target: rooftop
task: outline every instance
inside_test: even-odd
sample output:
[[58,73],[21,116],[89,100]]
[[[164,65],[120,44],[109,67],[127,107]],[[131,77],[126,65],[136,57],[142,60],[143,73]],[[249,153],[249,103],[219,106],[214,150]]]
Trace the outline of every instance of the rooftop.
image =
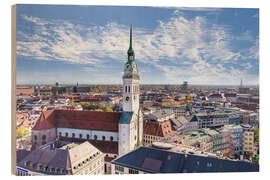
[[259,172],[259,166],[248,162],[242,161],[235,161],[215,158],[213,157],[199,156],[195,154],[190,154],[178,153],[164,150],[151,147],[141,147],[112,161],[113,164],[115,164],[131,168],[149,173],[185,173],[216,172]]

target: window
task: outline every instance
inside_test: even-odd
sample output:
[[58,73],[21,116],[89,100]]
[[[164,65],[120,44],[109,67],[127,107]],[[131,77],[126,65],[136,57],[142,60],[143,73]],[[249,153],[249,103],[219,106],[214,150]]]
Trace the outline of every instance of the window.
[[35,134],[34,139],[37,140],[37,136]]
[[46,135],[43,135],[42,138],[42,145],[46,144]]
[[110,136],[110,140],[113,141],[113,136]]
[[82,138],[82,134],[80,134],[79,137]]
[[207,165],[207,167],[212,167],[213,163],[212,165],[212,162],[208,162]]
[[72,133],[72,137],[75,138],[75,133]]
[[122,172],[124,172],[124,167],[117,165],[115,165],[115,170]]
[[94,135],[94,139],[97,140],[97,135]]
[[59,136],[62,136],[62,134],[63,133],[59,132]]
[[46,140],[46,135],[43,135],[42,138],[42,140]]
[[90,137],[89,133],[88,135],[87,133],[87,139],[91,138]]
[[68,133],[65,133],[65,136],[68,137]]
[[130,169],[129,170],[129,174],[139,174],[138,170]]
[[105,139],[105,136],[102,136],[102,140],[105,141],[106,137]]
[[127,86],[125,86],[125,92],[127,92]]
[[128,86],[128,92],[130,92],[130,86]]

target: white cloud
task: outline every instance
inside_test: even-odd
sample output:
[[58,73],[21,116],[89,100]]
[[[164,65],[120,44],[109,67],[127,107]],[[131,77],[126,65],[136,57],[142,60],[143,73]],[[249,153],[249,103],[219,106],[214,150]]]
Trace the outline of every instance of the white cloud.
[[[219,82],[223,83],[238,82],[241,77],[249,78],[249,81],[258,83],[258,75],[251,74],[247,71],[253,68],[252,63],[246,63],[244,70],[237,69],[229,64],[237,64],[240,59],[258,59],[259,55],[258,50],[258,38],[254,46],[238,51],[233,50],[231,46],[234,40],[244,40],[253,41],[252,37],[248,31],[241,36],[235,37],[230,33],[230,27],[209,23],[205,17],[196,17],[192,19],[188,19],[181,16],[181,10],[185,10],[184,8],[174,11],[174,16],[166,22],[160,21],[157,27],[152,31],[135,27],[134,31],[133,46],[134,47],[137,61],[146,64],[150,64],[164,73],[167,81],[175,83],[184,80],[192,81],[190,83],[215,83]],[[38,30],[33,34],[27,34],[19,31],[18,35],[22,40],[17,41],[17,55],[36,57],[35,58],[43,60],[57,60],[75,63],[93,65],[105,64],[108,59],[122,62],[126,61],[126,53],[129,41],[129,26],[111,22],[104,26],[95,26],[86,27],[82,25],[76,25],[66,21],[50,21],[34,17],[23,15],[24,20],[34,23]],[[206,8],[199,8],[196,10],[209,10]],[[85,68],[90,71],[95,68]],[[50,24],[50,26],[43,26],[46,24]],[[144,67],[139,68],[145,71]]]

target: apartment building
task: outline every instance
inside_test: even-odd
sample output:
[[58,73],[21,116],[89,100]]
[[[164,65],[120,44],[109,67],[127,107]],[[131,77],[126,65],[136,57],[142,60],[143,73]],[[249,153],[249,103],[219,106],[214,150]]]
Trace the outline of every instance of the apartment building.
[[30,152],[24,153],[16,153],[19,154],[24,154],[23,158],[17,157],[19,160],[16,167],[16,174],[20,176],[50,175],[83,175],[100,174],[104,174],[104,154],[88,142],[85,142],[81,144],[68,144],[59,148],[55,148],[51,145],[40,148]]

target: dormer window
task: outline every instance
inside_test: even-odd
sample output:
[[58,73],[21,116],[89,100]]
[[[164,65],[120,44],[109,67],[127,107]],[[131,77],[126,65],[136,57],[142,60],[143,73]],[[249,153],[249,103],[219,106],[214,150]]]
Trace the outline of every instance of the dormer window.
[[30,161],[26,160],[28,161],[25,161],[25,166],[30,166]]
[[45,166],[44,169],[46,171],[48,171],[49,167],[47,166]]
[[212,167],[213,163],[212,165],[212,162],[208,162],[207,165],[207,167]]

